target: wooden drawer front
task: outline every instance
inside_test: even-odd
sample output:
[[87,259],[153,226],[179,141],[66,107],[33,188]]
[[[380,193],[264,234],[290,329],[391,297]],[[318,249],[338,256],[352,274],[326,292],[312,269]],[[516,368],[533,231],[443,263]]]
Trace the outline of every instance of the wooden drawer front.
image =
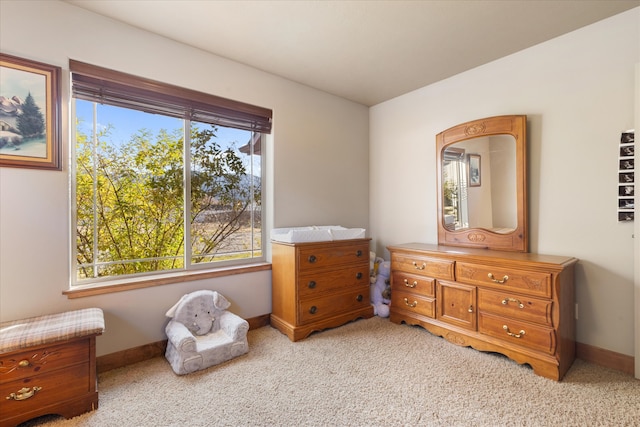
[[478,332],[535,350],[551,354],[555,354],[556,342],[555,331],[551,328],[511,319],[498,316],[484,312],[479,312],[479,321]]
[[454,261],[437,259],[437,258],[422,257],[413,255],[393,252],[391,255],[392,270],[398,270],[407,272],[441,279],[454,280]]
[[299,306],[298,315],[300,324],[312,323],[335,315],[359,309],[370,305],[369,287],[365,286],[347,293],[343,293],[331,295],[322,298],[305,300],[299,302]]
[[394,291],[402,291],[409,292],[413,294],[421,295],[429,297],[434,297],[435,279],[422,277],[420,276],[408,274],[400,272],[393,272],[392,277],[392,295]]
[[437,289],[436,293],[437,297],[437,319],[451,324],[475,331],[476,329],[476,288],[472,286],[451,282],[437,281]]
[[542,324],[552,326],[552,301],[507,293],[485,289],[478,289],[478,309],[481,311],[487,311],[498,315]]
[[[14,380],[48,372],[71,364],[83,362],[89,360],[89,346],[88,339],[84,339],[78,341],[17,352],[4,355],[0,355],[0,383]],[[0,399],[5,399],[1,395]]]
[[[0,385],[0,398],[2,402],[2,418],[10,418],[31,410],[81,396],[87,393],[95,391],[91,389],[89,382],[89,363],[83,363],[44,374],[25,378],[5,383]],[[10,396],[13,392],[18,399],[23,398],[23,400],[16,400]]]
[[401,291],[397,291],[393,290],[391,296],[391,309],[394,310],[394,309],[408,311],[431,318],[435,318],[435,299],[426,297]]
[[369,286],[369,264],[361,264],[353,267],[343,268],[338,270],[326,271],[300,276],[298,280],[298,293],[300,298],[312,296],[320,296],[329,291],[348,288]]
[[551,274],[545,273],[518,270],[458,262],[456,265],[456,273],[457,281],[470,284],[488,286],[501,289],[507,289],[526,293],[532,295],[547,297],[551,297]]
[[368,273],[369,255],[369,241],[344,245],[332,245],[312,247],[300,247],[298,253],[298,263],[300,272],[309,271],[340,265],[345,265],[356,263],[364,263]]

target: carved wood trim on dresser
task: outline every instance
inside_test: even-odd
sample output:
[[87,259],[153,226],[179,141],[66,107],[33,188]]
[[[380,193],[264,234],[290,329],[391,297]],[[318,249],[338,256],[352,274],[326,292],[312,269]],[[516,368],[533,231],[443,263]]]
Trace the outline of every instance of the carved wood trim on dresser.
[[559,381],[574,362],[576,352],[574,303],[575,299],[574,268],[577,259],[572,257],[539,255],[530,253],[490,251],[482,249],[411,243],[388,247],[391,254],[392,282],[392,302],[390,308],[390,320],[395,323],[417,324],[457,345],[469,346],[481,351],[498,352],[521,364],[529,364],[536,374]]

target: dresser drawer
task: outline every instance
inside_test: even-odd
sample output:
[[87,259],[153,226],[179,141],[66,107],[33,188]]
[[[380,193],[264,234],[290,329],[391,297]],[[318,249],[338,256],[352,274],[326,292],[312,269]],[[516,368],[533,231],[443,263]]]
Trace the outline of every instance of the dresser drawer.
[[11,353],[7,355],[0,355],[0,384],[19,379],[28,377],[36,374],[40,375],[71,364],[83,362],[89,359],[89,350],[88,339],[83,339],[75,342],[54,345]]
[[551,274],[504,268],[482,265],[459,262],[456,265],[456,276],[458,282],[470,284],[487,286],[495,288],[521,292],[534,296],[551,297]]
[[554,354],[556,347],[556,337],[554,329],[508,318],[498,316],[484,312],[479,313],[478,329],[480,333],[511,342],[528,348],[537,351]]
[[336,315],[363,308],[370,305],[369,292],[369,287],[365,286],[346,293],[333,294],[325,297],[315,299],[301,300],[299,303],[298,317],[299,315],[299,323],[303,324],[310,323]]
[[392,291],[391,298],[391,309],[394,310],[394,309],[407,311],[431,318],[435,318],[435,299],[401,291]]
[[360,263],[366,264],[366,268],[367,274],[369,267],[369,241],[341,245],[337,244],[333,244],[329,246],[300,247],[297,254],[299,270],[300,273],[322,269],[330,267]]
[[477,288],[473,286],[448,281],[438,280],[436,285],[437,305],[436,318],[441,321],[470,330],[475,331],[477,327],[476,304],[477,306]]
[[444,260],[433,258],[394,252],[391,255],[391,269],[394,271],[402,271],[441,279],[454,280],[454,261]]
[[298,280],[298,296],[301,298],[320,296],[332,291],[337,290],[358,287],[369,286],[369,264],[363,264],[337,270],[319,272],[300,276]]
[[542,324],[552,326],[552,309],[553,303],[551,300],[547,300],[485,289],[478,289],[478,310],[485,311],[501,316],[509,317],[514,319],[528,321]]
[[[31,377],[24,378],[0,384],[0,399],[2,399],[2,418],[7,419],[35,409],[58,403],[84,395],[90,392],[90,366],[88,362]],[[13,393],[16,398],[11,398]]]
[[394,272],[392,275],[392,295],[394,291],[403,291],[418,295],[430,297],[434,297],[435,295],[434,291],[435,287],[435,279],[399,272]]

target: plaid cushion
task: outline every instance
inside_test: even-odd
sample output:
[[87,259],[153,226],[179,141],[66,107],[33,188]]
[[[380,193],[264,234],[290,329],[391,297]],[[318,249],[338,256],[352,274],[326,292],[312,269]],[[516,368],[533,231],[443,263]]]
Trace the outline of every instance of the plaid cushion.
[[76,337],[95,334],[101,334],[105,327],[102,309],[97,308],[88,308],[79,310],[35,317],[19,320],[0,323],[0,353],[5,353],[19,349],[65,340]]

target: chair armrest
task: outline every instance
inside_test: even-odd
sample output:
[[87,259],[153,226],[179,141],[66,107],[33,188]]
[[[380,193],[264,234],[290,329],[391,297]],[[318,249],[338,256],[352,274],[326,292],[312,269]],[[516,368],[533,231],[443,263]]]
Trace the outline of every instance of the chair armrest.
[[179,322],[172,320],[167,325],[165,329],[168,340],[181,352],[192,353],[196,353],[196,340],[192,333],[188,330],[186,326]]
[[230,312],[225,311],[219,318],[220,324],[220,328],[234,341],[245,339],[249,326],[248,322],[244,319]]

